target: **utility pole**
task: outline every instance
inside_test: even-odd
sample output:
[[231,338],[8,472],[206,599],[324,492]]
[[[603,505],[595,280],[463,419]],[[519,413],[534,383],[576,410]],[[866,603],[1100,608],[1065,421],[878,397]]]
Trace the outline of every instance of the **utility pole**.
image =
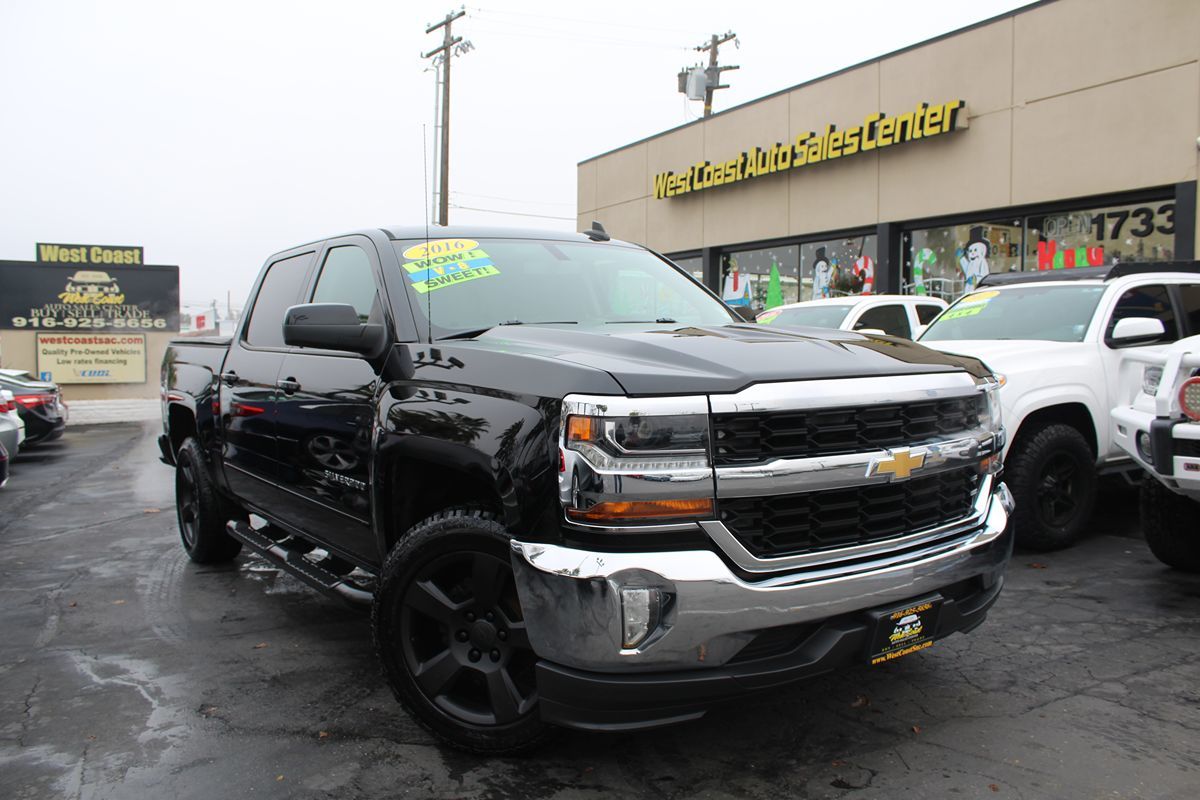
[[423,54],[421,58],[430,58],[443,53],[442,64],[441,140],[438,224],[443,226],[448,225],[450,102],[450,80],[452,55],[451,48],[463,40],[452,35],[452,23],[465,15],[465,9],[450,13],[441,21],[427,27],[425,32],[428,34],[440,28],[445,28],[442,46]]
[[711,116],[713,96],[716,89],[730,88],[727,85],[719,84],[721,72],[738,69],[738,66],[718,66],[718,49],[720,45],[736,38],[736,33],[729,31],[723,35],[713,34],[710,41],[704,45],[695,48],[699,52],[709,51],[709,62],[706,72],[706,86],[704,112],[703,117]]

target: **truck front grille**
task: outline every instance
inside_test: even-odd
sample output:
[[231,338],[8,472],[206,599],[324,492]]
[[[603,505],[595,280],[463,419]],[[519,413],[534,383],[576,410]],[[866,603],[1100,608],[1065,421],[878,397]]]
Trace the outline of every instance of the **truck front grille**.
[[757,557],[773,557],[871,543],[903,534],[915,533],[963,518],[971,512],[980,481],[977,468],[968,467],[893,483],[868,485],[824,491],[763,497],[732,498],[719,500],[720,518],[745,548]]
[[984,400],[980,394],[967,396],[915,402],[903,404],[803,410],[766,413],[734,413],[713,415],[713,436],[716,465],[726,465],[750,463],[777,458],[797,458],[891,448],[949,436],[978,427]]

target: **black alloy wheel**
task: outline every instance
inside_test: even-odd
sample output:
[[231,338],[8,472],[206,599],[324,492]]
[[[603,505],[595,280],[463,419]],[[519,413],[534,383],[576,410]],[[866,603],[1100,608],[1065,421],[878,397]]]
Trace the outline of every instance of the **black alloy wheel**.
[[1095,466],[1095,455],[1088,441],[1076,427],[1062,423],[1049,423],[1020,431],[1005,463],[1005,476],[1017,505],[1012,516],[1017,544],[1028,549],[1044,551],[1064,548],[1075,542],[1084,532],[1094,507],[1098,478]]
[[200,504],[196,483],[195,470],[190,460],[185,460],[178,463],[176,481],[176,502],[179,528],[185,549],[190,552],[195,548],[198,537],[198,529],[200,513]]
[[1044,523],[1049,526],[1060,527],[1069,523],[1079,512],[1079,503],[1082,490],[1080,483],[1080,470],[1071,455],[1063,452],[1056,452],[1045,462],[1039,478],[1037,490],[1038,509]]
[[511,566],[508,531],[492,514],[475,509],[453,509],[435,514],[411,528],[390,553],[382,569],[372,611],[372,624],[376,650],[386,678],[397,698],[420,723],[445,742],[471,752],[493,755],[527,752],[542,742],[550,729],[539,716],[535,667],[538,659],[531,646]]
[[536,703],[536,688],[532,680],[534,658],[516,597],[510,564],[491,553],[477,551],[444,555],[431,561],[408,586],[404,596],[400,632],[405,661],[421,690],[434,704],[452,717],[477,725],[497,726],[512,723],[531,711]]
[[230,560],[241,551],[241,542],[231,537],[225,530],[226,522],[236,516],[236,510],[219,496],[206,469],[207,462],[199,445],[194,438],[187,438],[177,451],[175,482],[177,518],[183,547],[192,561],[203,564],[217,563]]

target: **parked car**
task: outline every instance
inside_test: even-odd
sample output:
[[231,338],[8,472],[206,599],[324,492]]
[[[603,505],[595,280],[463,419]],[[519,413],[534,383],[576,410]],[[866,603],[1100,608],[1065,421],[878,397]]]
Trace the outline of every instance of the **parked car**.
[[1183,339],[1162,351],[1131,354],[1129,358],[1143,367],[1133,403],[1115,408],[1112,412],[1115,442],[1152,477],[1141,485],[1140,510],[1142,530],[1152,553],[1165,564],[1188,572],[1200,572],[1200,339],[1200,335]]
[[25,371],[6,369],[0,371],[0,388],[13,392],[18,412],[26,424],[26,442],[30,444],[57,439],[62,436],[67,422],[68,410],[56,383],[35,380]]
[[1068,546],[1082,534],[1094,507],[1099,475],[1108,472],[1137,472],[1137,467],[1111,438],[1110,409],[1132,402],[1132,382],[1122,375],[1134,368],[1125,356],[1131,348],[1149,348],[1168,344],[1200,330],[1200,262],[1135,264],[988,275],[977,290],[965,296],[940,315],[918,341],[946,352],[977,356],[1004,377],[1000,396],[1009,437],[1005,458],[1005,473],[1018,503],[1014,517],[1018,544],[1041,551]]
[[882,663],[923,650],[945,635],[977,628],[998,596],[1011,549],[1008,493],[1000,479],[1001,426],[995,377],[976,359],[947,355],[904,341],[842,331],[792,330],[747,324],[684,271],[640,246],[613,241],[597,226],[583,234],[458,227],[375,229],[297,247],[268,258],[234,336],[173,340],[164,356],[162,458],[174,467],[180,536],[186,553],[197,563],[230,560],[244,546],[330,595],[372,605],[374,641],[388,684],[412,715],[444,741],[474,752],[503,753],[531,748],[550,735],[549,724],[617,732],[697,719],[715,703],[856,663]]
[[20,414],[12,392],[3,388],[0,392],[0,415],[8,418],[18,429],[17,449],[10,449],[14,456],[26,439],[26,425]]
[[879,294],[826,298],[789,304],[760,312],[757,316],[757,323],[778,326],[805,326],[880,333],[914,340],[925,328],[949,304],[936,297]]
[[6,414],[0,413],[0,442],[8,453],[15,456],[17,454],[21,440],[21,429],[17,421],[15,421]]
[[8,481],[9,475],[9,464],[10,460],[8,452],[3,443],[0,443],[0,489],[4,488]]

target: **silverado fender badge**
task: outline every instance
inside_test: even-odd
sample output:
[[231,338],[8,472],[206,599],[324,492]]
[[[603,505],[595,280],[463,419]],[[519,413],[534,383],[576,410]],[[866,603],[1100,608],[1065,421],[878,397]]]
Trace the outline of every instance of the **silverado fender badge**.
[[367,485],[365,482],[351,478],[329,470],[325,470],[323,474],[326,479],[334,483],[340,484],[360,491],[366,491]]
[[879,456],[872,458],[867,467],[866,477],[872,477],[878,475],[891,475],[893,480],[902,480],[911,477],[912,473],[925,465],[926,456],[925,452],[914,453],[908,449],[892,451],[889,456]]

